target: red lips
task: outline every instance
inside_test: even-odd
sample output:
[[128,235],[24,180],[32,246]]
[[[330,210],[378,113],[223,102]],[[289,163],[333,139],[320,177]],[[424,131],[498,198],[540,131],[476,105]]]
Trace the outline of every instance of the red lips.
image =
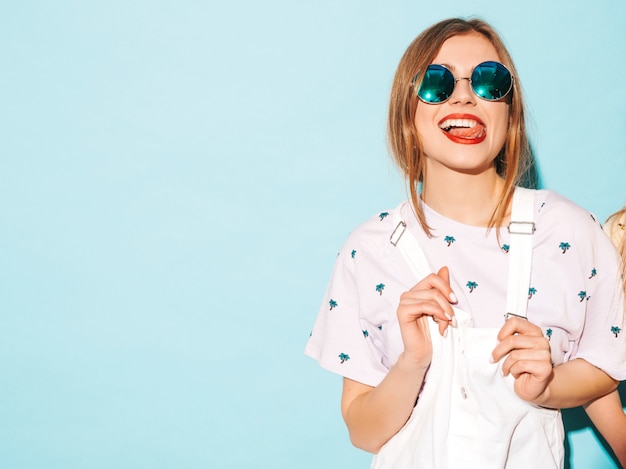
[[469,114],[451,114],[440,120],[438,124],[440,128],[444,133],[447,138],[456,143],[463,144],[478,144],[485,140],[487,133],[485,124],[476,116]]

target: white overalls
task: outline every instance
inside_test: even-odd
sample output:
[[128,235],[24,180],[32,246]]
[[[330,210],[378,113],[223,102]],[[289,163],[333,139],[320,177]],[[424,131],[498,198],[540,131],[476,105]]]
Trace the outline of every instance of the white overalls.
[[[560,411],[535,406],[520,399],[513,391],[513,376],[502,377],[501,363],[490,364],[490,356],[497,342],[498,328],[474,328],[470,315],[454,307],[458,328],[449,327],[447,338],[440,337],[436,323],[429,321],[433,346],[433,357],[418,402],[405,426],[387,442],[373,460],[372,469],[441,469],[452,468],[535,469],[562,468],[564,459],[564,433]],[[507,312],[526,318],[532,252],[533,216],[533,191],[517,188],[514,196],[511,221],[510,260],[507,299]],[[401,210],[397,210],[398,222],[390,240],[402,253],[418,281],[430,274],[431,270],[417,241],[400,218]],[[397,320],[392,328],[389,334],[398,334]]]

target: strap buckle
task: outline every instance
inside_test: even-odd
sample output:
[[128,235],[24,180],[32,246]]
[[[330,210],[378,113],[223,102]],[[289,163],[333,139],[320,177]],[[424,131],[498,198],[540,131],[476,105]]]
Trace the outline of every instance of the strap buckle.
[[390,243],[396,248],[397,244],[404,233],[405,231],[407,226],[405,222],[401,220],[397,225],[393,231],[390,237]]
[[511,221],[507,227],[509,234],[533,235],[536,229],[534,222],[523,222]]
[[512,313],[506,313],[504,316],[505,322],[512,317],[516,317],[527,320],[527,317],[525,316],[520,315]]

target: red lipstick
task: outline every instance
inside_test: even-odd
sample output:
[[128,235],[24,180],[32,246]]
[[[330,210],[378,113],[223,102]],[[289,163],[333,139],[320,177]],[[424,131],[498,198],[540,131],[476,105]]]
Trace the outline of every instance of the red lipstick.
[[476,116],[471,114],[455,114],[446,115],[438,124],[444,135],[454,143],[465,144],[478,144],[485,140],[487,133],[486,125]]

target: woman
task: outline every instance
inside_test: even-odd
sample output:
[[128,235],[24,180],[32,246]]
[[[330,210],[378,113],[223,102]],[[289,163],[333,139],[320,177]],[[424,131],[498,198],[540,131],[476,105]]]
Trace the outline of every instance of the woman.
[[[622,467],[626,467],[626,418],[618,392],[615,391],[608,395],[593,401],[585,406],[585,410],[597,428],[612,448]],[[626,206],[609,217],[604,226],[605,233],[610,237],[621,256],[622,262],[622,287],[626,292]]]
[[408,181],[411,200],[368,221],[352,232],[337,260],[326,296],[305,351],[324,367],[344,376],[341,410],[354,445],[376,454],[373,468],[518,467],[563,467],[563,429],[558,408],[578,406],[616,389],[616,380],[625,379],[626,341],[614,327],[622,321],[623,294],[614,289],[619,260],[601,228],[588,213],[551,191],[533,191],[516,188],[529,154],[520,84],[510,57],[497,33],[481,20],[450,19],[432,26],[415,39],[400,61],[392,88],[388,124],[389,148]]

